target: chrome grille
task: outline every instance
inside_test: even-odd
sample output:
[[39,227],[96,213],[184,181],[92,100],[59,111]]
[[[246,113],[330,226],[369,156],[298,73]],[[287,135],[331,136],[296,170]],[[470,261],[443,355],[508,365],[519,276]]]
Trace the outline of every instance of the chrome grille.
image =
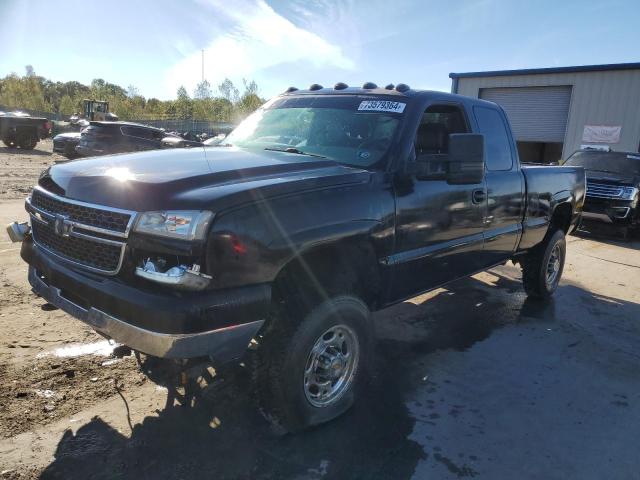
[[135,212],[94,205],[64,198],[47,191],[37,186],[26,204],[26,208],[31,216],[33,239],[36,244],[53,255],[90,270],[112,275],[117,274],[121,266],[126,246],[126,239],[135,218]]
[[623,187],[612,185],[598,183],[587,181],[587,188],[586,195],[591,197],[606,198],[621,198],[623,194]]
[[64,237],[56,234],[54,229],[50,224],[34,221],[32,224],[32,230],[36,243],[59,256],[67,260],[87,266],[94,269],[106,272],[116,272],[119,267],[121,252],[122,248],[120,246],[104,244],[74,236]]
[[124,233],[131,217],[131,213],[126,213],[100,208],[88,206],[79,202],[72,202],[54,197],[48,192],[36,188],[32,193],[31,204],[35,207],[52,214],[63,214],[68,215],[71,220],[90,226],[98,227],[104,229]]

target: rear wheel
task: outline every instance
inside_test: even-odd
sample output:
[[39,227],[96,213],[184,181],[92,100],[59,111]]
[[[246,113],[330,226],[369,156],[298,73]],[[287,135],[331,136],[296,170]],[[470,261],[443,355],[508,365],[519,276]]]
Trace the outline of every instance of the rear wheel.
[[2,139],[2,140],[5,145],[6,146],[10,148],[15,148],[16,144],[15,142],[15,138],[11,137],[6,137]]
[[357,391],[361,388],[372,353],[372,333],[369,309],[363,301],[353,295],[339,295],[324,301],[306,313],[284,307],[275,314],[263,336],[258,339],[259,344],[253,360],[254,382],[260,408],[265,417],[281,430],[292,432],[332,420],[346,411],[353,405]]
[[526,258],[522,260],[523,282],[526,293],[530,297],[543,299],[548,298],[555,292],[563,272],[566,255],[566,242],[564,232],[558,229],[553,232],[542,244],[527,254]]
[[26,132],[18,134],[17,139],[17,143],[22,149],[29,150],[34,149],[37,143],[37,137],[33,134],[29,132]]

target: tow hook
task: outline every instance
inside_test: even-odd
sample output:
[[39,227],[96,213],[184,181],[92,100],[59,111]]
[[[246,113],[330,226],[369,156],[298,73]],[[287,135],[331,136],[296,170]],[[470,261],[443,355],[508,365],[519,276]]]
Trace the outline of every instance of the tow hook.
[[29,234],[31,229],[27,222],[19,223],[15,221],[12,223],[7,225],[6,229],[9,237],[12,242],[22,242],[27,234]]

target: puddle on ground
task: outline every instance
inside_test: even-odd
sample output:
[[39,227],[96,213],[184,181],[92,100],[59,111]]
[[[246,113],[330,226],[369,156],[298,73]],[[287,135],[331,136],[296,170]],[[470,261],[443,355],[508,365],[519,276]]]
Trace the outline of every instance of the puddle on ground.
[[53,351],[49,351],[38,354],[37,358],[52,356],[60,358],[72,358],[87,355],[105,356],[106,357],[112,355],[113,351],[120,344],[106,340],[96,342],[87,344],[73,344],[57,348]]

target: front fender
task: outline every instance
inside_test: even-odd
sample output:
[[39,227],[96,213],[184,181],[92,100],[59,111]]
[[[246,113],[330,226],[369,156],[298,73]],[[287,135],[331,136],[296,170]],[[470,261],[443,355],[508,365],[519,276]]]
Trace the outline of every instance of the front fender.
[[214,287],[219,288],[272,282],[284,266],[294,258],[317,247],[355,238],[372,243],[377,255],[381,256],[388,255],[392,249],[394,208],[392,192],[368,184],[337,187],[274,199],[253,204],[221,214],[214,223],[207,246],[207,270],[213,277]]

